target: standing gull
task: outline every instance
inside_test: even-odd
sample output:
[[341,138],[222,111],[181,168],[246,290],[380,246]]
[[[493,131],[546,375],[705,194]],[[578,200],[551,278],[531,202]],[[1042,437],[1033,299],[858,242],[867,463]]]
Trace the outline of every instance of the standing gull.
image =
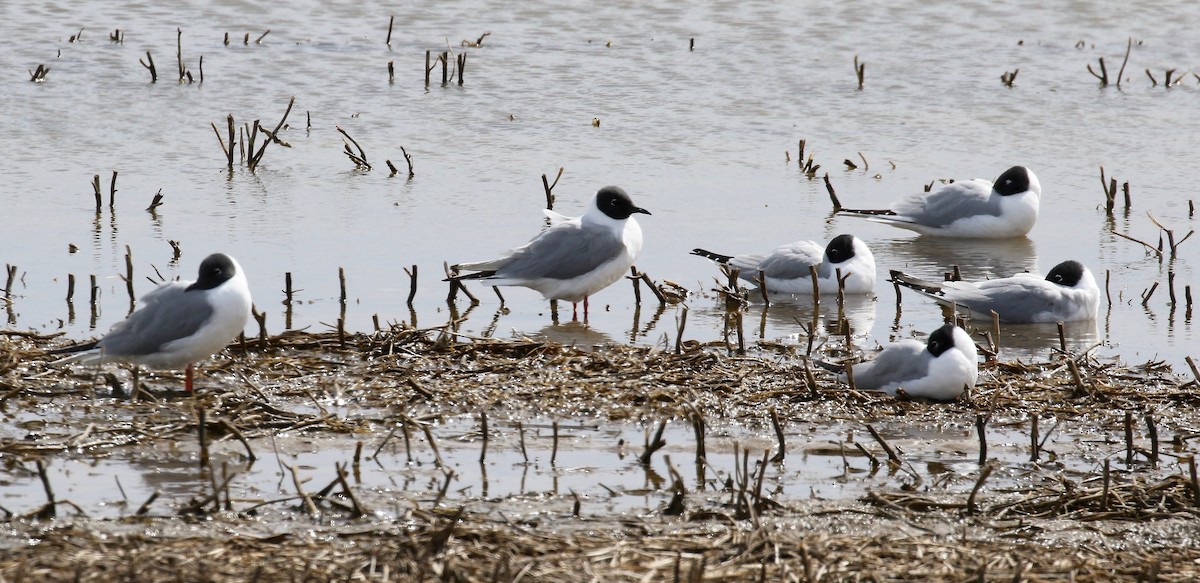
[[[974,387],[977,381],[978,369],[977,361],[978,353],[974,343],[964,330],[952,324],[946,324],[930,334],[926,344],[910,338],[888,344],[873,360],[852,365],[855,388],[882,391],[894,396],[900,388],[908,396],[946,401],[956,399],[965,389]],[[843,372],[838,379],[844,382],[848,379]]]
[[1037,220],[1041,191],[1040,183],[1032,171],[1022,166],[1014,166],[1003,173],[993,183],[983,179],[955,182],[929,192],[912,195],[894,203],[886,210],[862,210],[835,208],[837,212],[869,217],[869,220],[931,236],[973,238],[1008,238],[1025,236],[1032,228]]
[[811,267],[817,267],[819,293],[825,294],[837,293],[839,288],[838,273],[843,278],[844,294],[867,294],[873,291],[876,278],[876,268],[873,255],[865,243],[852,235],[843,234],[835,237],[823,248],[818,244],[811,241],[800,241],[779,247],[768,255],[745,255],[731,256],[714,253],[703,249],[694,249],[691,253],[738,269],[740,278],[755,283],[761,270],[765,278],[768,293],[812,293]]
[[76,362],[85,364],[119,362],[142,365],[155,369],[175,369],[186,367],[185,390],[193,390],[194,363],[207,358],[224,347],[245,329],[251,310],[251,298],[247,282],[241,267],[231,256],[216,252],[201,261],[197,281],[172,281],[161,285],[140,299],[141,306],[126,319],[114,325],[108,334],[98,341],[68,348],[62,352],[80,352],[57,362],[62,363]]
[[996,312],[1001,321],[1015,323],[1073,322],[1095,319],[1098,310],[1100,290],[1090,270],[1077,261],[1069,260],[1056,265],[1043,279],[1035,274],[1020,273],[1010,277],[975,282],[959,281],[932,282],[919,279],[896,270],[891,271],[892,281],[914,290],[946,306],[953,304],[968,311],[971,318],[990,319],[992,310]]
[[625,191],[617,186],[606,186],[598,191],[583,216],[569,219],[555,213],[551,217],[553,225],[523,245],[494,260],[456,264],[452,269],[475,272],[448,278],[457,281],[477,279],[488,285],[516,285],[534,289],[550,300],[583,301],[587,319],[589,296],[622,278],[633,264],[642,247],[642,231],[632,215],[637,213],[650,214],[647,210],[637,207]]

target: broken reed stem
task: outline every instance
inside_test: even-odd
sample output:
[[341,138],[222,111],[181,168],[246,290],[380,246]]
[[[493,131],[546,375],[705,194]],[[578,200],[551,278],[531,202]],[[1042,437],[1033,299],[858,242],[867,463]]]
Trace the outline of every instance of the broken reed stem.
[[833,205],[833,212],[837,213],[844,208],[841,204],[830,181],[829,174],[825,173],[823,177],[824,183]]
[[857,78],[858,84],[858,89],[862,91],[864,84],[865,63],[860,63],[859,60],[858,55],[854,55],[854,66]]
[[429,424],[422,422],[421,427],[434,454],[436,467],[441,468],[445,466],[440,455],[437,445],[430,428]]
[[553,188],[556,186],[564,171],[564,167],[560,167],[553,182],[553,183],[548,182],[548,178],[546,174],[542,174],[541,177],[546,198],[546,209],[552,211],[555,198],[552,192]]
[[[280,120],[272,131],[268,132],[262,128],[267,138],[255,153],[251,144],[251,156],[247,163],[252,172],[260,162],[265,150],[270,143],[275,142],[285,146],[288,145],[277,137],[279,131],[283,128],[296,100],[295,96],[292,96],[289,101],[284,113]],[[255,124],[257,129],[259,124],[256,120]],[[365,160],[365,153],[362,158]],[[250,143],[253,144],[253,139]]]
[[683,335],[686,323],[688,311],[688,307],[683,304],[679,317],[675,346],[675,354],[680,355],[682,351],[681,347]]
[[[203,407],[197,406],[196,409],[198,429],[199,447],[200,447],[199,462],[200,470],[210,467],[210,462],[207,433],[206,412]],[[135,393],[139,389],[134,386]]]
[[387,32],[386,44],[389,48],[391,45],[391,39],[393,30],[394,20],[394,15],[391,15],[389,19],[388,34]]
[[551,467],[555,466],[558,449],[559,435],[559,425],[557,420],[552,422],[552,450],[550,463]]
[[229,113],[227,117],[228,135],[228,148],[226,151],[228,171],[232,172],[234,163],[235,143],[235,124],[233,115]]
[[661,291],[658,286],[654,284],[654,283],[646,273],[641,272],[641,278],[647,285],[661,305],[665,305],[667,302],[665,295]]
[[778,414],[773,406],[769,411],[773,427],[779,444],[779,448],[776,454],[769,460],[774,463],[780,463],[784,461],[786,453],[786,447],[784,433],[780,424]]
[[1128,61],[1132,45],[1132,37],[1130,36],[1127,42],[1127,49],[1121,66],[1118,73],[1117,78],[1116,84],[1118,88],[1120,87],[1122,80],[1124,70]]
[[96,206],[96,212],[99,213],[102,211],[102,194],[100,186],[100,178],[99,174],[95,174],[92,183]]
[[1031,413],[1030,417],[1031,429],[1031,456],[1030,461],[1037,462],[1040,456],[1040,448],[1038,424],[1039,424],[1039,416],[1035,413]]
[[411,308],[418,288],[418,268],[417,264],[413,264],[411,270],[407,268],[404,270],[410,279],[410,290],[406,302],[407,306]]
[[1186,356],[1185,361],[1189,366],[1196,382],[1200,386],[1200,371],[1191,356]]
[[1065,336],[1065,324],[1061,321],[1056,322],[1056,323],[1061,352],[1065,355],[1067,354],[1067,342]]
[[1157,428],[1152,413],[1146,413],[1144,418],[1147,428],[1147,433],[1151,441],[1150,461],[1152,465],[1157,465],[1158,461],[1158,452],[1159,444]]
[[1134,450],[1133,443],[1133,416],[1131,411],[1126,411],[1124,418],[1124,429],[1126,445],[1126,467],[1132,466]]
[[1198,482],[1197,467],[1195,455],[1191,455],[1188,459],[1189,474],[1191,486],[1193,494],[1193,504],[1200,507],[1200,480]]
[[637,271],[636,266],[630,266],[631,274],[628,279],[630,279],[632,283],[636,306],[641,306],[641,292],[640,288],[641,280]]
[[247,457],[250,462],[254,462],[258,459],[252,449],[249,441],[241,431],[232,423],[225,419],[221,419],[220,424],[228,431],[238,439],[246,450]]
[[148,49],[146,52],[146,62],[139,59],[139,63],[140,63],[149,71],[151,75],[152,83],[156,83],[157,79],[157,73],[156,68],[151,55],[151,53]]
[[979,491],[992,472],[993,466],[989,464],[982,466],[980,474],[976,482],[972,488],[967,501],[967,514],[974,514],[978,512],[976,504],[976,498]]
[[344,271],[344,267],[339,266],[338,271],[339,286],[340,292],[339,299],[340,303],[344,305],[347,299],[346,284],[346,280]]
[[482,440],[482,446],[479,461],[481,463],[485,462],[487,451],[488,440],[489,438],[488,427],[486,411],[481,411],[480,416]]
[[[810,265],[809,268],[810,276],[812,284],[813,306],[813,310],[814,314],[819,313],[820,301],[820,295],[819,281],[817,267],[814,265]],[[812,331],[815,335],[815,327]],[[817,318],[814,315],[814,320]]]
[[768,293],[767,283],[765,271],[759,268],[758,273],[758,283],[760,287],[760,292],[765,308],[770,308],[770,301]]
[[125,276],[127,292],[130,300],[130,310],[132,310],[136,302],[136,298],[133,283],[133,271],[132,254],[130,246],[127,243],[126,248],[125,262],[126,264],[126,278]]
[[522,456],[525,463],[528,463],[528,457],[526,448],[525,443],[525,432],[522,421],[517,421],[517,427],[519,434],[519,445]]
[[876,430],[870,424],[866,424],[866,427],[872,436],[881,446],[885,451],[888,457],[889,462],[897,465],[901,465],[901,460],[897,454]]
[[649,466],[653,454],[666,445],[666,441],[662,439],[662,435],[665,429],[666,421],[660,421],[652,440],[648,431],[645,436],[644,449],[638,458],[639,463],[644,466]]
[[983,414],[977,414],[975,423],[979,441],[979,465],[985,465],[987,460],[987,452],[986,425],[990,416]]
[[110,185],[110,189],[109,206],[110,210],[114,209],[115,205],[115,195],[117,191],[116,182],[118,171],[114,170],[112,174]]
[[1111,477],[1110,470],[1110,460],[1106,458],[1104,461],[1103,472],[1103,481],[1101,503],[1101,511],[1108,511],[1108,505],[1109,489]]

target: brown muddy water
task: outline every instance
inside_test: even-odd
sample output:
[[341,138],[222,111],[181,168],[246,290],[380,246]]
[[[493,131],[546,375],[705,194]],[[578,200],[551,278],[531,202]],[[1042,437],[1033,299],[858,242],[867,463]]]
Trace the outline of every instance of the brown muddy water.
[[[447,2],[419,6],[301,0],[285,5],[215,2],[1,2],[0,163],[0,319],[0,512],[8,516],[0,549],[0,580],[495,580],[842,580],[1191,580],[1196,574],[1193,380],[1186,360],[1198,338],[1193,324],[1195,153],[1199,6],[1173,1],[1143,9],[1120,2],[683,3]],[[839,311],[860,350],[933,329],[944,317],[935,306],[905,293],[900,310],[883,274],[872,297],[823,302],[815,319],[808,298],[753,299],[740,313],[747,353],[739,356],[714,267],[688,251],[761,252],[800,238],[823,241],[847,231],[868,242],[879,266],[935,278],[955,265],[971,280],[1047,268],[1071,257],[1088,265],[1106,290],[1096,323],[1004,326],[978,391],[958,404],[913,403],[848,391],[820,373],[814,393],[802,373],[811,322],[817,353],[839,350]],[[127,314],[127,259],[137,297],[161,277],[193,277],[199,259],[216,250],[231,253],[246,269],[270,342],[231,348],[207,364],[199,396],[133,403],[113,398],[102,374],[128,372],[49,368],[43,349],[98,336]],[[646,241],[638,269],[691,292],[678,304],[637,303],[626,281],[595,294],[588,322],[571,322],[527,289],[506,290],[504,308],[487,289],[473,288],[481,305],[447,304],[442,264],[482,259],[524,242],[543,225],[543,173],[555,179],[556,211],[575,215],[600,185],[619,184],[654,215],[640,218]],[[1032,167],[1043,185],[1040,220],[1027,239],[982,242],[929,240],[831,212],[824,175],[847,206],[878,207],[940,179],[989,178],[1015,163]],[[293,97],[288,121],[253,171],[238,152],[230,171],[214,131],[228,120],[274,128]],[[426,51],[466,55],[463,83],[424,79]],[[1107,216],[1099,168],[1131,192]],[[363,146],[372,171],[348,160],[339,126]],[[644,440],[665,420],[665,446],[640,465]],[[707,422],[705,465],[696,466],[695,414]],[[336,482],[341,463],[347,478],[308,505],[293,498]],[[985,415],[989,465],[979,466],[978,415]],[[760,462],[778,451],[772,408],[787,443],[783,462]],[[1077,382],[1057,351],[1062,342],[1083,371]],[[210,464],[200,465],[200,426],[210,430]],[[798,159],[800,139],[820,170],[808,175]],[[47,483],[57,499],[57,517],[36,516],[47,500]],[[155,392],[176,386],[170,373],[145,379]],[[380,349],[388,337],[405,338],[407,353]],[[893,465],[866,426],[900,453]],[[1032,418],[1045,442],[1033,461]],[[137,62],[151,52],[159,80]],[[413,265],[419,273],[412,305],[407,304]],[[1103,58],[1110,84],[1092,77]],[[852,63],[866,63],[861,90]],[[283,304],[289,274],[295,302]]]

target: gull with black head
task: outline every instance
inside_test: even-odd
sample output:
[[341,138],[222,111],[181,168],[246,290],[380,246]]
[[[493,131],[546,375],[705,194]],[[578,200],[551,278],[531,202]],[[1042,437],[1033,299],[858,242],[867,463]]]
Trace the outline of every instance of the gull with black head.
[[1098,310],[1100,290],[1090,270],[1077,261],[1067,260],[1057,265],[1043,278],[1031,273],[1021,273],[1008,277],[975,282],[961,281],[932,281],[922,280],[897,270],[890,272],[893,281],[947,306],[953,305],[966,310],[971,318],[990,319],[992,310],[996,312],[1001,321],[1013,323],[1046,323],[1083,321],[1095,319]]
[[180,280],[164,283],[139,299],[140,307],[122,321],[115,324],[107,335],[97,341],[70,347],[56,352],[78,352],[55,363],[97,364],[119,362],[145,366],[154,369],[175,369],[186,367],[185,390],[193,390],[194,363],[210,356],[223,348],[243,331],[250,314],[252,301],[247,281],[241,267],[233,257],[222,253],[214,253],[201,261],[197,281]]
[[866,217],[870,220],[913,231],[926,236],[973,238],[1009,238],[1026,236],[1033,227],[1038,217],[1041,189],[1040,182],[1031,170],[1022,166],[1014,166],[1002,173],[994,183],[983,179],[954,182],[931,191],[912,195],[893,203],[889,209],[869,210],[836,208],[837,212]]
[[[894,396],[901,391],[908,396],[943,401],[955,400],[966,390],[975,387],[978,374],[978,353],[975,344],[963,329],[953,324],[946,324],[931,333],[925,343],[912,339],[903,339],[889,344],[871,360],[853,365],[854,386],[859,389],[882,391]],[[846,383],[848,378],[844,372],[839,375],[839,380]]]
[[583,216],[571,218],[551,214],[553,224],[520,247],[510,250],[497,259],[457,264],[452,269],[475,272],[451,277],[446,280],[478,280],[490,286],[524,286],[540,292],[546,299],[571,301],[574,305],[583,300],[585,321],[588,313],[588,297],[622,278],[633,264],[641,250],[643,243],[640,225],[631,215],[651,213],[635,205],[625,190],[615,186],[607,186],[597,191]]
[[773,293],[811,293],[813,284],[810,267],[817,267],[819,294],[836,294],[839,288],[838,273],[843,278],[844,294],[867,294],[873,291],[876,278],[876,267],[873,255],[865,243],[853,235],[842,234],[835,237],[824,247],[815,242],[803,240],[778,247],[769,254],[724,255],[697,248],[691,253],[738,270],[739,278],[753,283],[757,282],[761,270],[766,280],[767,291]]

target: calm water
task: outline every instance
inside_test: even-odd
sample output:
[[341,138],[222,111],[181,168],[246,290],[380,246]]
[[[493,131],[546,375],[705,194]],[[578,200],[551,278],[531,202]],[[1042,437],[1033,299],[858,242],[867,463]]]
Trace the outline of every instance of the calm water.
[[[638,268],[703,294],[689,299],[688,339],[713,340],[723,333],[712,264],[687,254],[694,246],[732,253],[766,251],[782,243],[853,232],[873,247],[881,274],[876,300],[858,303],[850,313],[867,345],[935,327],[939,310],[907,293],[897,322],[888,267],[933,277],[957,263],[967,278],[1000,276],[1076,258],[1091,267],[1101,284],[1111,271],[1113,304],[1103,306],[1095,330],[1071,330],[1077,347],[1105,341],[1102,351],[1135,363],[1159,357],[1179,366],[1196,336],[1190,313],[1168,306],[1167,277],[1172,270],[1181,305],[1184,286],[1197,285],[1196,241],[1185,241],[1175,261],[1160,261],[1110,228],[1153,243],[1159,236],[1147,212],[1182,236],[1194,226],[1187,207],[1194,191],[1197,78],[1189,73],[1179,87],[1152,86],[1144,71],[1191,70],[1200,58],[1200,38],[1191,33],[1200,8],[1189,1],[1130,11],[1126,3],[848,2],[831,7],[775,2],[657,3],[443,2],[423,7],[309,1],[285,9],[225,0],[175,3],[2,3],[0,145],[3,149],[0,261],[17,267],[6,327],[92,338],[125,316],[128,306],[123,281],[126,245],[132,250],[137,296],[153,289],[147,275],[194,277],[199,260],[212,251],[228,251],[241,261],[271,333],[284,329],[283,274],[291,272],[298,291],[293,326],[326,327],[340,317],[338,267],[345,268],[349,300],[344,313],[348,329],[370,330],[375,314],[384,322],[411,321],[404,266],[419,265],[416,324],[429,327],[448,321],[441,263],[483,259],[524,242],[543,225],[541,176],[564,168],[555,209],[577,215],[600,185],[619,184],[654,215],[639,218],[647,241]],[[801,138],[847,205],[876,208],[939,178],[991,178],[1015,163],[1034,168],[1044,188],[1041,219],[1026,241],[946,244],[849,217],[832,217],[824,183],[804,177],[795,160]],[[538,293],[507,290],[509,312],[501,314],[490,290],[475,288],[483,302],[463,323],[464,333],[540,334],[575,343],[656,342],[674,334],[677,307],[654,318],[652,303],[636,313],[630,287],[622,282],[594,296],[589,325],[555,325]],[[229,173],[210,123],[223,127],[226,116],[274,127],[291,96],[297,100],[282,137],[293,147],[269,146],[256,174],[239,164]],[[795,334],[810,309],[802,301],[751,307],[745,320],[753,338],[783,339]],[[463,85],[422,82],[425,50],[446,50],[469,55]],[[1002,343],[1009,357],[1039,356],[1057,342],[1053,328],[1013,326]],[[1133,208],[1106,221],[1099,166],[1132,186]],[[1102,57],[1114,76],[1130,34],[1136,39],[1122,89],[1101,88],[1085,68]],[[90,178],[100,173],[106,201],[111,171],[118,170],[116,210],[95,214]],[[375,171],[354,170],[335,125],[361,143]],[[185,65],[197,79],[203,54],[204,84],[176,83],[176,28],[180,28]],[[401,146],[412,153],[416,175],[388,177],[385,158],[404,168]],[[102,292],[99,317],[91,321],[87,276],[96,274]],[[151,50],[160,75],[155,85],[137,60]],[[857,90],[852,64],[855,54],[866,64],[866,89]],[[73,322],[65,302],[68,273],[76,276]],[[38,63],[52,67],[44,84],[28,81]],[[160,188],[166,199],[155,215],[143,210]],[[1020,69],[1014,88],[1003,87],[1000,74]],[[390,49],[384,43],[391,14],[397,16]],[[1157,281],[1160,288],[1143,307],[1141,294]],[[870,168],[845,169],[861,152]],[[179,241],[183,256],[174,263],[168,241]],[[459,46],[490,31],[479,49]],[[119,27],[124,43],[107,40]]]

